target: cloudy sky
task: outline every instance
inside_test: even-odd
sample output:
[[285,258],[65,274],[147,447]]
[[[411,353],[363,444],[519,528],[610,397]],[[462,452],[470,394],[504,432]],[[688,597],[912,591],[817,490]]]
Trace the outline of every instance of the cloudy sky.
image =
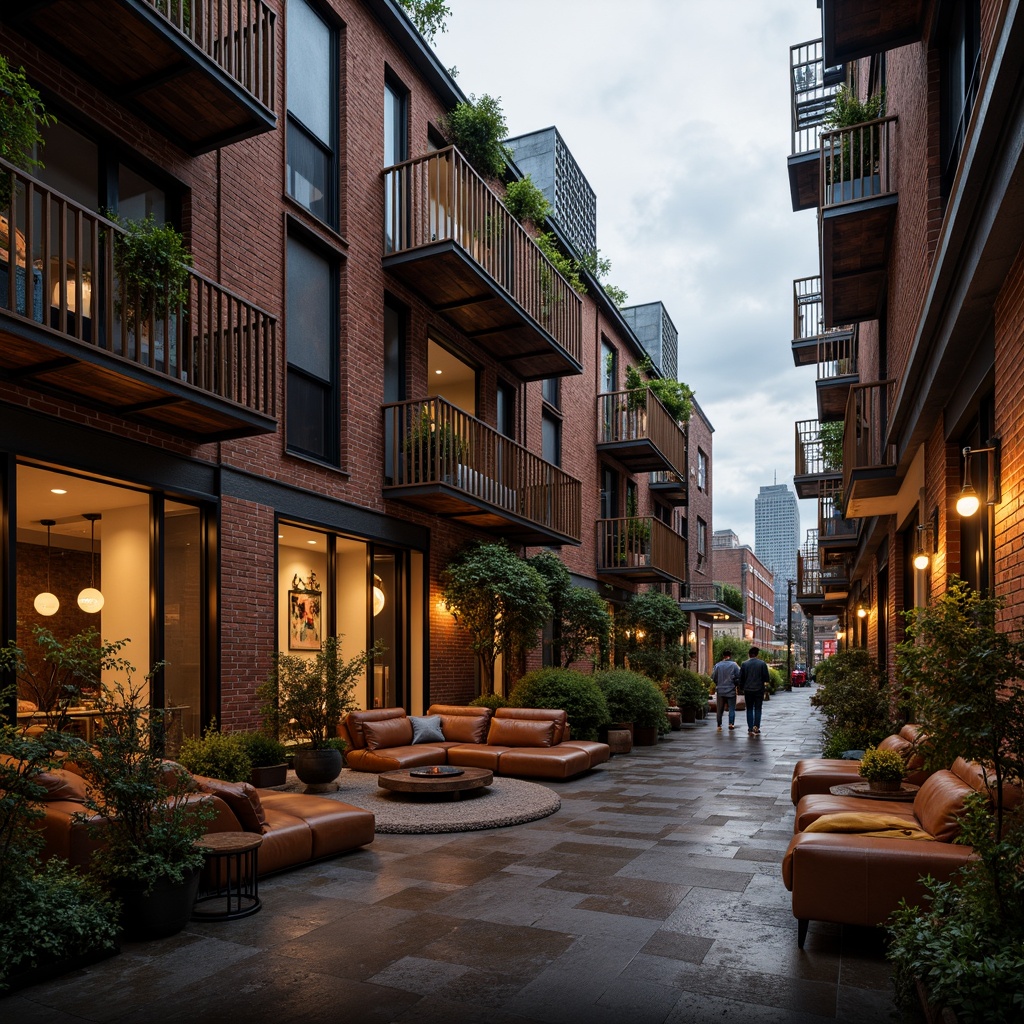
[[[714,427],[714,528],[733,528],[744,542],[754,545],[754,502],[760,485],[793,481],[795,420],[815,418],[814,368],[792,366],[792,280],[818,272],[815,212],[792,212],[785,161],[790,151],[789,46],[821,36],[816,0],[521,0],[501,5],[491,0],[447,0],[453,14],[433,45],[444,65],[456,67],[463,92],[500,97],[511,137],[555,124],[597,195],[599,249],[613,264],[608,280],[628,291],[630,304],[663,301],[680,334],[679,376],[691,386]],[[814,525],[815,502],[801,502],[801,532]]]

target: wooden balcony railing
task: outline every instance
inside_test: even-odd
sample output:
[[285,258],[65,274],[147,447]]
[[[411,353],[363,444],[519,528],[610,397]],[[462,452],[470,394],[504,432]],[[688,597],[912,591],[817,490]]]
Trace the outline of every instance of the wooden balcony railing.
[[273,112],[275,104],[276,31],[276,15],[263,0],[142,0],[161,18],[167,21],[264,107]]
[[655,517],[635,517],[597,520],[597,571],[683,581],[686,574],[686,539]]
[[828,381],[856,375],[858,371],[858,338],[855,324],[851,330],[834,330],[820,339],[818,343],[818,353],[817,376],[818,381]]
[[821,133],[820,141],[821,205],[823,209],[895,192],[892,161],[894,151],[896,116],[888,116],[851,127]]
[[[599,444],[620,446],[622,460],[640,471],[664,469],[685,478],[686,460],[686,436],[683,429],[648,387],[600,394],[597,398]],[[631,446],[637,450],[654,449],[654,456],[637,455],[638,462],[631,459],[627,452]]]
[[575,291],[457,149],[450,147],[385,169],[385,254],[392,255],[415,252],[446,242],[455,243],[486,274],[488,278],[577,362],[581,359],[582,301]]
[[467,497],[498,512],[531,523],[555,536],[581,541],[581,483],[491,427],[439,397],[386,405],[384,409],[385,451],[385,474],[394,497],[402,498],[402,492],[437,485]]
[[892,402],[892,393],[895,381],[891,380],[861,384],[851,388],[846,410],[843,451],[844,475],[844,488],[848,486],[850,475],[863,470],[873,470],[892,467],[895,463],[895,449],[886,440],[889,413]]
[[842,466],[835,464],[833,454],[827,450],[822,433],[822,424],[817,420],[796,421],[795,428],[796,441],[795,462],[795,476],[819,476],[841,472]]
[[[86,361],[101,352],[211,396],[268,417],[276,417],[276,318],[192,269],[187,270],[186,297],[179,303],[169,291],[144,297],[119,280],[115,268],[115,254],[124,230],[0,159],[0,195],[11,195],[11,201],[0,213],[0,307],[5,315],[74,344],[74,358]],[[91,396],[102,402],[102,393]]]
[[859,531],[859,520],[843,518],[842,487],[842,480],[823,480],[820,486],[818,512],[818,536],[821,545],[834,548],[856,543]]
[[687,582],[681,589],[680,600],[686,603],[709,604],[724,604],[724,585],[714,583],[699,583]]

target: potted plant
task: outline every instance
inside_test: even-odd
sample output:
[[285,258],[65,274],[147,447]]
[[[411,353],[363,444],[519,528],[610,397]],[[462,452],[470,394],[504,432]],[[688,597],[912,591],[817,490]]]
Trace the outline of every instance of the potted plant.
[[656,745],[659,730],[669,730],[666,714],[667,703],[664,695],[657,685],[648,677],[639,673],[626,670],[608,670],[594,674],[594,679],[604,694],[611,723],[629,723],[633,741],[637,745]]
[[423,407],[418,419],[409,429],[403,442],[403,448],[406,464],[404,482],[439,482],[446,473],[456,472],[466,450],[465,442],[448,422],[436,422],[432,414],[434,406],[428,405]]
[[158,366],[163,362],[162,350],[166,333],[170,338],[169,364],[173,373],[178,371],[177,333],[189,298],[189,269],[192,265],[192,257],[185,246],[183,237],[170,223],[158,224],[151,213],[141,220],[122,219],[109,211],[107,217],[122,229],[114,235],[114,269],[118,284],[116,310],[129,333],[133,335],[140,347],[152,338],[155,349],[154,358]]
[[167,716],[163,709],[150,707],[146,698],[152,674],[141,684],[134,681],[135,667],[120,654],[129,641],[104,641],[100,646],[100,668],[117,681],[100,686],[96,703],[97,733],[78,761],[89,786],[84,803],[91,815],[82,817],[99,844],[92,863],[121,903],[121,928],[128,938],[153,938],[177,933],[189,919],[205,855],[196,845],[214,811],[185,769],[163,758],[164,736]]
[[277,738],[264,731],[256,731],[231,734],[237,737],[242,749],[247,753],[252,766],[249,778],[250,783],[256,788],[270,788],[284,785],[287,780],[286,748]]
[[192,773],[230,782],[248,781],[252,771],[252,760],[242,743],[239,734],[218,732],[216,721],[212,720],[202,737],[185,737],[176,759]]
[[708,680],[697,673],[687,670],[678,670],[673,674],[671,692],[681,712],[683,722],[692,723],[696,721],[697,714],[706,707],[709,694]]
[[342,770],[342,753],[346,744],[336,734],[343,715],[356,707],[355,688],[357,678],[367,662],[384,652],[381,643],[346,660],[341,656],[340,637],[327,637],[321,650],[312,657],[277,652],[270,677],[257,690],[264,721],[275,736],[285,735],[298,744],[293,757],[293,766],[297,776],[308,787],[327,787],[332,785]]
[[831,107],[823,119],[822,128],[824,132],[841,132],[837,147],[835,142],[827,143],[825,177],[829,190],[829,203],[838,203],[878,194],[881,190],[879,175],[879,163],[881,136],[880,125],[872,123],[885,116],[885,97],[882,91],[861,102],[849,87],[843,86],[836,93]]
[[892,750],[880,750],[873,747],[866,750],[860,762],[858,772],[868,783],[870,792],[900,792],[905,771],[905,764],[901,754]]

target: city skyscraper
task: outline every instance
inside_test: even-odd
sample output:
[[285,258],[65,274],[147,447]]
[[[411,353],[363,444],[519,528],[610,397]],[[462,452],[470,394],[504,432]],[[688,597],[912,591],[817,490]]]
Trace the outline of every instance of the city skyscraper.
[[[800,522],[798,502],[795,494],[785,483],[762,486],[755,502],[755,556],[774,573],[774,612],[776,632],[787,629],[787,580],[796,580],[797,566],[797,553],[800,542]],[[801,619],[799,609],[793,609],[794,630]]]

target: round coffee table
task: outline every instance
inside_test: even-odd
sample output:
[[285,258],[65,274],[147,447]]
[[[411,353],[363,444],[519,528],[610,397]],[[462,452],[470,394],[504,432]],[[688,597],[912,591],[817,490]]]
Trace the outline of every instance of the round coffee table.
[[447,797],[454,800],[460,799],[462,793],[481,789],[491,785],[493,781],[493,771],[485,769],[467,767],[458,775],[414,776],[408,769],[386,772],[378,775],[378,787],[402,795],[423,795]]
[[878,800],[913,801],[919,788],[916,784],[902,783],[900,790],[888,792],[874,792],[869,790],[869,786],[867,782],[836,785],[829,788],[832,795],[861,797]]

